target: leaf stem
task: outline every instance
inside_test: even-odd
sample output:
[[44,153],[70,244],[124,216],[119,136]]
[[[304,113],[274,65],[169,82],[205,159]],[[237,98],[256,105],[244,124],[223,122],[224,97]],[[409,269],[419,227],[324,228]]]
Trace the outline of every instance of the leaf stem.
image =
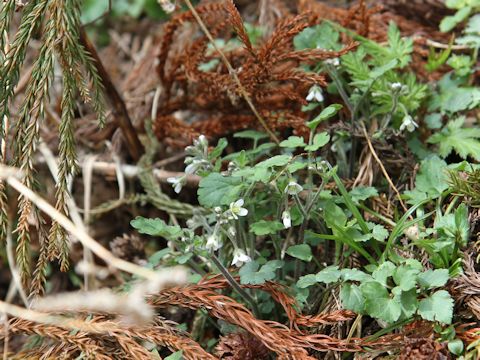
[[249,303],[253,311],[254,315],[258,318],[260,313],[257,305],[255,301],[238,283],[235,279],[223,265],[216,256],[214,253],[211,257],[212,260],[215,265],[236,292],[248,303]]

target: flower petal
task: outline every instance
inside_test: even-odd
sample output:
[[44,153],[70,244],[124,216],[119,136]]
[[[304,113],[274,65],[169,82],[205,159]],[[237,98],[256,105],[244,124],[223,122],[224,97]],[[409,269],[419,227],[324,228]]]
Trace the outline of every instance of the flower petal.
[[239,210],[238,208],[237,215],[240,216],[246,216],[248,214],[248,210],[245,208],[240,208]]

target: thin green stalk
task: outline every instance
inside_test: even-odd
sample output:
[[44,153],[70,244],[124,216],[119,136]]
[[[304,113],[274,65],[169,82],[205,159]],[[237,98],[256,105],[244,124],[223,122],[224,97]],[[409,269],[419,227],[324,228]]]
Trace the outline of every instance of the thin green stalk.
[[236,292],[248,303],[249,303],[255,316],[258,318],[260,314],[257,304],[253,298],[240,286],[234,278],[214,254],[210,257],[215,265]]

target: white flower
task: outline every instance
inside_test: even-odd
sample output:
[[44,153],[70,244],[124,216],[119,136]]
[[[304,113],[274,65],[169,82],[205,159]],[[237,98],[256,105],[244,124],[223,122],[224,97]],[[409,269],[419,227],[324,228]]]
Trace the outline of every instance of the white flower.
[[324,60],[326,61],[323,61],[327,64],[333,65],[334,67],[338,67],[340,65],[340,61],[338,57],[335,58],[329,59]]
[[295,195],[302,191],[303,190],[302,186],[297,183],[293,181],[290,181],[286,187],[284,191],[290,195]]
[[390,84],[391,89],[394,90],[398,90],[402,88],[402,84],[400,82],[397,82]]
[[211,250],[216,251],[221,248],[222,244],[221,239],[214,233],[207,238],[206,248],[209,250]]
[[185,171],[186,174],[195,174],[202,164],[202,161],[197,159],[194,159],[191,163],[186,166]]
[[208,146],[208,142],[207,138],[203,135],[200,135],[197,141],[197,144],[200,144],[202,147],[207,148]]
[[185,176],[181,176],[183,177],[171,177],[167,178],[167,182],[171,184],[177,194],[181,192],[183,185],[185,185],[185,180],[186,180]]
[[287,210],[286,210],[282,212],[282,219],[284,227],[287,229],[291,227],[291,215],[289,211]]
[[306,100],[310,102],[314,100],[317,102],[323,102],[324,100],[323,92],[320,86],[316,85],[315,85],[311,87],[308,94],[306,98]]
[[251,258],[246,254],[244,250],[240,249],[236,248],[238,249],[235,249],[233,254],[234,256],[232,263],[232,265],[234,265],[238,267],[240,267],[245,263],[247,263],[251,261]]
[[233,218],[237,220],[240,215],[242,217],[247,215],[248,214],[248,210],[247,209],[242,207],[244,204],[244,200],[242,199],[240,199],[236,201],[231,203],[230,206],[230,211]]
[[418,125],[413,119],[410,115],[406,115],[403,119],[402,123],[400,127],[400,131],[404,131],[404,129],[406,129],[410,132],[413,132],[418,126]]
[[169,13],[173,13],[171,12],[175,11],[175,4],[168,0],[157,0],[158,2],[161,6],[164,11],[169,14]]

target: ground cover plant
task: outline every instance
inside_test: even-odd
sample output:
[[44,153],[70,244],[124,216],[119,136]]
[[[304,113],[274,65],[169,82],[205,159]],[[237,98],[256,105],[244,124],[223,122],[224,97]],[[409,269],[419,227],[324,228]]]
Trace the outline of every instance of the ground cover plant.
[[225,0],[197,1],[5,1],[0,4],[0,277],[0,346],[4,359],[475,359],[480,357],[479,205],[480,201],[480,86],[479,82],[480,4],[477,0],[371,1],[262,0],[257,2]]

